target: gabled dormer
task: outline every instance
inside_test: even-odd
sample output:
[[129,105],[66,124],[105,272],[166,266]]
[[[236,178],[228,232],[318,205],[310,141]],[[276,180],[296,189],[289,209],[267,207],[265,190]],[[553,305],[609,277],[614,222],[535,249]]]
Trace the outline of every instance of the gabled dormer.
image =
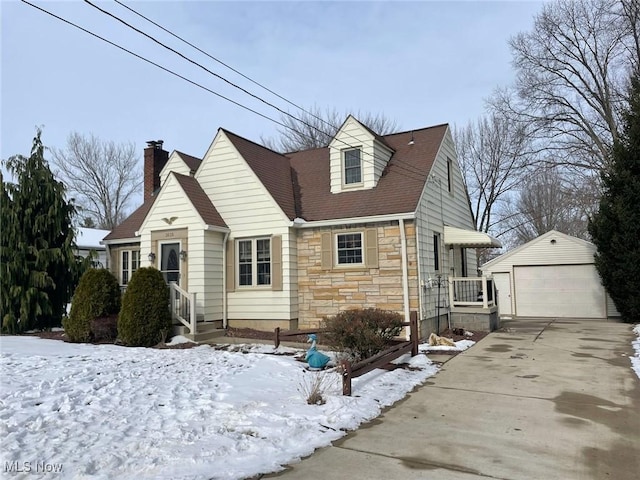
[[394,151],[386,144],[382,138],[349,114],[329,145],[330,157],[331,193],[335,194],[349,191],[373,189],[376,185]]

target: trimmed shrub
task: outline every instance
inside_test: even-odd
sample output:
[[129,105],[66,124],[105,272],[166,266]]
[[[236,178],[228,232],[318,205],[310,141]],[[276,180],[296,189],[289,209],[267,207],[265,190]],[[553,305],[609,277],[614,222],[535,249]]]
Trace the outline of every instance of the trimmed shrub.
[[352,360],[356,361],[368,358],[388,348],[393,339],[400,334],[402,330],[403,316],[394,312],[371,308],[369,309],[349,310],[341,312],[333,317],[324,317],[324,328],[329,330],[323,334],[323,339],[334,348],[348,355]]
[[92,341],[97,342],[114,342],[117,338],[117,325],[118,315],[116,314],[100,317],[91,321],[91,331]]
[[145,267],[135,271],[131,278],[123,297],[121,309],[117,325],[119,339],[125,344],[131,346],[153,346],[160,342],[164,331],[165,334],[171,329],[171,315],[169,305],[169,288],[166,284],[161,272],[152,267]]
[[92,329],[92,323],[98,318],[117,315],[120,308],[121,294],[117,279],[109,270],[90,268],[82,276],[72,298],[72,304],[69,316],[63,319],[63,326],[68,340],[72,342],[87,342],[97,340]]

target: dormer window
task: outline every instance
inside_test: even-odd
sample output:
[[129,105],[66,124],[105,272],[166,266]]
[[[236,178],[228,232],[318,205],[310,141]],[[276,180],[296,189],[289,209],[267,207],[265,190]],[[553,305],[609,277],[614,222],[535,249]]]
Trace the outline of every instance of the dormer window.
[[357,148],[355,149],[344,150],[344,157],[343,161],[344,167],[344,185],[358,184],[362,183],[362,173],[361,150]]

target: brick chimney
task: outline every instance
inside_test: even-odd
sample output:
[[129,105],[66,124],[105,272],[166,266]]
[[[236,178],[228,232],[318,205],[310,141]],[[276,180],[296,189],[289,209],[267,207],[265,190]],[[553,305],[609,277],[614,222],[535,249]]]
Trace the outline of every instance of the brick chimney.
[[156,141],[148,141],[147,146],[144,150],[144,201],[146,202],[160,187],[160,173],[161,171],[168,161],[169,153],[163,149],[163,140],[158,140]]

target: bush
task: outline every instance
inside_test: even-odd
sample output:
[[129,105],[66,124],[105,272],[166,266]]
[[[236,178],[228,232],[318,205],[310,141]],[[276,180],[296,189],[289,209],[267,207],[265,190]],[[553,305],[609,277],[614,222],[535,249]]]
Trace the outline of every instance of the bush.
[[171,328],[171,317],[169,305],[169,290],[160,271],[152,267],[138,269],[132,276],[125,292],[117,325],[119,339],[125,344],[131,346],[152,346],[157,344],[161,339]]
[[[98,340],[92,328],[92,322],[99,318],[117,315],[120,308],[121,294],[117,279],[112,273],[104,269],[96,269],[90,268],[83,274],[73,296],[71,310],[69,316],[63,320],[63,325],[67,338],[72,342],[85,342]],[[98,338],[103,334],[99,333]]]
[[366,309],[362,310],[352,310],[344,311],[333,317],[324,317],[324,327],[328,330],[323,336],[329,345],[345,353],[355,361],[368,358],[388,348],[392,340],[401,333],[403,320],[403,316],[398,313],[376,309]]
[[92,341],[97,342],[114,342],[117,338],[117,325],[118,315],[116,314],[100,317],[91,321],[91,331]]

